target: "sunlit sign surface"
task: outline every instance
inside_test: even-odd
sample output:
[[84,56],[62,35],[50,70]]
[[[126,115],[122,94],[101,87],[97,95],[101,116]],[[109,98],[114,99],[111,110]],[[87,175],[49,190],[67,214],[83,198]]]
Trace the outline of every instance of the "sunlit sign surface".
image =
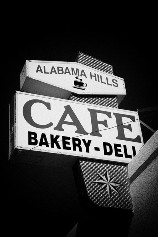
[[143,144],[142,136],[140,127],[139,118],[137,112],[100,106],[91,105],[67,100],[21,92],[16,92],[14,99],[15,101],[14,120],[14,124],[10,123],[10,130],[11,132],[14,125],[15,131],[14,130],[15,142],[14,147],[19,149],[39,151],[53,153],[58,153],[75,156],[114,161],[123,162],[127,163],[131,161],[132,157],[136,155],[142,146]]
[[20,76],[20,88],[21,90],[25,82],[28,78],[61,88],[62,89],[79,94],[90,94],[115,95],[126,95],[126,91],[125,86],[124,79],[111,74],[100,71],[76,62],[64,62],[44,61],[30,60],[26,60],[26,62]]

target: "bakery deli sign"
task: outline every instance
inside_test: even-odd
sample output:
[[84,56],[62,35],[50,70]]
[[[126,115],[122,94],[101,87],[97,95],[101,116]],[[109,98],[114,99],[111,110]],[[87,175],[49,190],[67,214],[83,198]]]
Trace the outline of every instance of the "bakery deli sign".
[[98,95],[101,94],[106,95],[104,94],[111,95],[125,95],[126,93],[124,79],[111,74],[100,71],[76,62],[65,62],[43,61],[31,60],[27,60],[20,75],[20,89],[22,89],[24,84],[28,78],[48,84],[51,86],[55,86],[65,90],[79,94],[94,94]]
[[[44,96],[21,92],[16,92],[14,99],[15,108],[9,110],[14,112],[14,116],[10,115],[14,118],[14,122],[10,121],[10,131],[14,131],[15,143],[14,148],[20,149],[62,154],[83,157],[121,162],[127,163],[131,161],[132,157],[136,155],[142,146],[143,142],[142,137],[139,120],[137,112],[92,105]],[[14,147],[11,143],[10,147]]]

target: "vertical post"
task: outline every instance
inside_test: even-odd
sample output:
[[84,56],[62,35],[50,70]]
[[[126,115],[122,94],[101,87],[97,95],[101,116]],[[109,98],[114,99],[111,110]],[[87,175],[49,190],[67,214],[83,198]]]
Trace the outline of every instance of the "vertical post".
[[[76,228],[76,232],[74,236],[78,237],[82,236],[103,236],[107,234],[111,236],[115,236],[120,234],[122,236],[127,236],[130,224],[132,219],[133,213],[133,207],[130,192],[129,180],[128,175],[127,164],[106,161],[102,162],[96,162],[96,160],[90,160],[79,159],[74,168],[74,174],[77,186],[80,201],[84,211],[80,217],[78,224]],[[101,105],[118,108],[117,96],[102,96],[98,97],[72,94],[71,93],[70,100],[79,101],[86,103]],[[113,70],[111,65],[106,64],[96,59],[82,53],[79,53],[77,61],[81,63],[99,70],[113,74]]]

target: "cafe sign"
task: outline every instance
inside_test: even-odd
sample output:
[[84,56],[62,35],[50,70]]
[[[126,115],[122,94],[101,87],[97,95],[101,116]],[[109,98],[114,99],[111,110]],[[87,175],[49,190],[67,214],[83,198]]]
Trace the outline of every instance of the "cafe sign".
[[[139,151],[143,145],[142,135],[139,120],[138,113],[134,111],[125,110],[87,104],[56,98],[38,95],[16,91],[13,102],[10,106],[10,156],[15,148],[22,150],[31,150],[45,152],[62,154],[75,156],[120,162],[129,163],[132,159]],[[14,104],[14,110],[12,107]]]

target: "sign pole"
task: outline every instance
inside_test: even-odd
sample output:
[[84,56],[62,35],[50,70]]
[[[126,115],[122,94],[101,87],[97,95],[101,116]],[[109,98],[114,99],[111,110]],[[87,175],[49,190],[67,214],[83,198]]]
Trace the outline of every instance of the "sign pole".
[[[81,216],[77,226],[76,232],[74,236],[78,237],[83,236],[102,236],[107,233],[111,236],[119,235],[123,236],[127,236],[128,231],[133,215],[133,209],[132,200],[130,194],[130,188],[128,175],[127,164],[122,163],[103,161],[105,162],[96,162],[96,160],[86,160],[80,159],[76,162],[75,169],[75,178],[78,189],[79,195],[80,200],[84,209],[83,215]],[[104,70],[108,72],[113,73],[112,67],[82,53],[79,53],[77,61],[84,64],[89,65],[100,65],[95,67],[98,69],[104,68]],[[86,103],[91,98],[84,96],[76,96],[72,96],[73,100],[79,100],[79,99]],[[118,107],[118,103],[113,103],[109,104],[106,102],[109,107]],[[99,105],[96,96],[96,100],[93,100],[93,104],[97,103]],[[111,99],[107,96],[104,100],[107,101]],[[122,226],[120,226],[120,219],[122,219]],[[116,99],[113,97],[113,101]]]

